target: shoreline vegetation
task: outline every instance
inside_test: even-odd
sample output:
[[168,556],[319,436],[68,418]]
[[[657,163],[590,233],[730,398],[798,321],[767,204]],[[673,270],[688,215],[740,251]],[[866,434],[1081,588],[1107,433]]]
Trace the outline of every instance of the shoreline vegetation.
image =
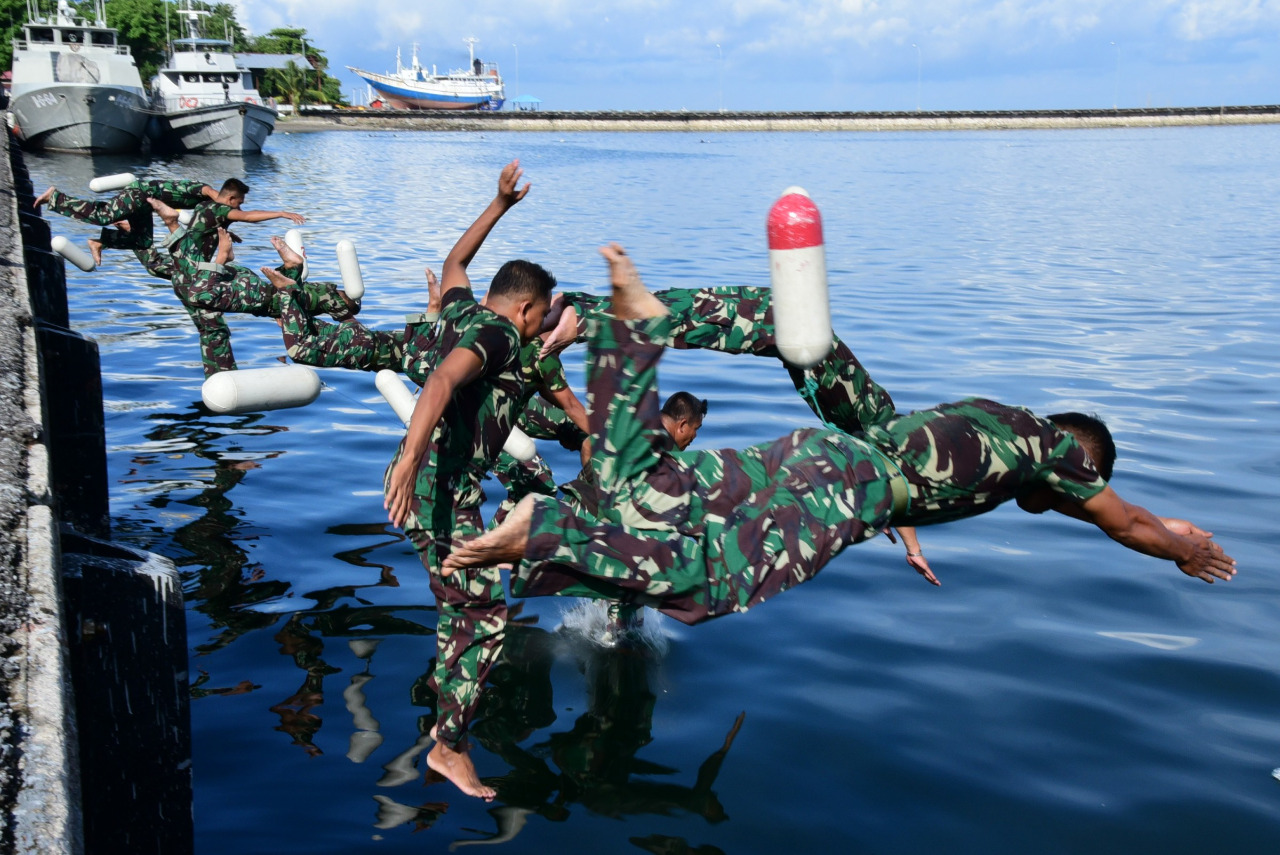
[[388,131],[561,131],[565,132],[632,131],[640,132],[681,131],[693,132],[975,130],[1143,127],[1259,124],[1280,123],[1280,105],[1250,106],[1184,107],[1077,110],[902,112],[760,112],[496,111],[416,111],[302,108],[301,115],[281,116],[275,131],[281,134],[339,130]]

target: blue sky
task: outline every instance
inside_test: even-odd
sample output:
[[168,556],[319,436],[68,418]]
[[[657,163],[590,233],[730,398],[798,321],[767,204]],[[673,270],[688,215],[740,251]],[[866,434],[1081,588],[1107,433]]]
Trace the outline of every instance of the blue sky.
[[422,0],[236,0],[242,21],[255,33],[286,25],[307,27],[350,92],[358,83],[346,64],[381,72],[393,68],[397,45],[407,59],[416,40],[423,65],[456,68],[467,64],[465,36],[478,38],[477,56],[499,63],[511,96],[522,93],[543,98],[545,109],[728,110],[952,110],[1274,104],[1280,102],[1280,0],[813,0],[804,3],[779,0],[510,0],[506,2],[429,3]]

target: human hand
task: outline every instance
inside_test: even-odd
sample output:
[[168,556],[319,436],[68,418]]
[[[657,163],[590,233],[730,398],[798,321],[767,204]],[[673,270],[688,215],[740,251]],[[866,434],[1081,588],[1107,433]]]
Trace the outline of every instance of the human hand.
[[523,174],[517,159],[506,165],[500,173],[498,185],[498,199],[509,208],[522,200],[532,186],[527,183],[523,188],[517,189],[518,183]]
[[1185,574],[1211,584],[1217,579],[1228,581],[1236,574],[1236,561],[1225,553],[1220,545],[1203,535],[1193,533],[1187,536],[1194,543],[1194,550],[1189,558],[1176,562],[1179,569]]
[[415,462],[402,457],[393,469],[389,478],[384,504],[384,509],[388,510],[388,520],[397,527],[402,528],[410,509],[417,466]]
[[940,586],[940,582],[932,571],[927,560],[922,553],[907,553],[906,558],[907,564],[913,568],[931,584],[935,586]]
[[1206,538],[1210,538],[1213,536],[1212,532],[1205,531],[1189,521],[1175,518],[1160,518],[1161,523],[1170,531],[1176,534],[1184,536],[1195,535]]
[[300,225],[305,223],[305,217],[297,213],[289,212],[282,212],[282,216],[295,224]]
[[430,267],[426,267],[425,273],[428,289],[429,300],[427,308],[428,312],[439,312],[441,308],[442,297],[440,284],[434,271]]

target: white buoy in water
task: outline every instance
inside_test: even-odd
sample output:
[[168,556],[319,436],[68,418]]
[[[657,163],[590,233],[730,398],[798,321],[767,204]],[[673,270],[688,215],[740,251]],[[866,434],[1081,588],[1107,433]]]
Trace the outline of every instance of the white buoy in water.
[[336,249],[339,267],[343,284],[343,289],[348,297],[354,300],[361,299],[365,290],[354,243],[345,239],[338,242]]
[[105,192],[122,189],[137,180],[135,176],[131,173],[122,173],[98,177],[91,180],[89,184],[90,190],[94,192]]
[[397,416],[407,428],[417,401],[414,396],[395,372],[389,369],[382,369],[375,374],[375,386],[387,401]]
[[193,210],[189,209],[182,209],[177,212],[178,221],[181,225],[186,226],[190,224],[194,216]]
[[290,229],[285,232],[284,238],[286,245],[290,247],[294,252],[303,257],[302,272],[301,270],[300,281],[306,281],[309,273],[309,269],[306,257],[304,253],[304,244],[303,235],[301,231],[297,229]]
[[51,238],[50,243],[51,249],[85,272],[91,272],[97,267],[90,254],[73,243],[63,235],[56,235]]
[[772,303],[777,347],[784,360],[795,367],[807,368],[816,364],[830,351],[833,339],[828,292],[821,215],[804,189],[790,186],[772,207],[768,215],[767,226],[770,259]]
[[298,407],[309,404],[319,396],[321,385],[318,374],[310,368],[298,365],[282,365],[265,368],[225,371],[215,374],[204,381],[202,388],[202,399],[206,407],[218,414],[237,414]]
[[532,439],[518,427],[513,426],[510,434],[504,444],[503,450],[510,455],[518,460],[526,462],[533,459],[537,453],[536,445]]

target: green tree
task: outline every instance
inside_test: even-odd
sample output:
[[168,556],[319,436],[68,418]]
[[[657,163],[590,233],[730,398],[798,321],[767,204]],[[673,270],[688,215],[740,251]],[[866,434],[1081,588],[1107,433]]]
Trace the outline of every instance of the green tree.
[[12,68],[13,40],[22,36],[21,27],[26,21],[26,6],[24,0],[0,0],[0,47],[0,69],[7,70]]
[[[130,47],[143,81],[148,84],[166,60],[167,49],[165,25],[165,3],[161,0],[106,0],[106,24],[119,30],[120,41]],[[87,3],[84,11],[92,18],[92,3]]]
[[275,97],[283,97],[296,110],[302,103],[306,91],[307,75],[302,67],[298,66],[295,62],[289,61],[283,69],[274,69],[268,72],[267,76],[272,85],[271,95]]

